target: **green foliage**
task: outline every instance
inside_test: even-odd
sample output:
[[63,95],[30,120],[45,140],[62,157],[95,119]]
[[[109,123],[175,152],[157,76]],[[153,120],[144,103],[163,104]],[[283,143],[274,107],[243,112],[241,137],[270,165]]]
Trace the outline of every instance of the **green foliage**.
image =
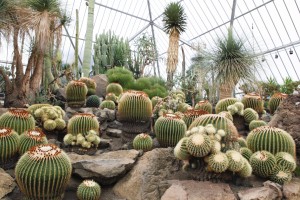
[[281,93],[276,93],[272,95],[269,101],[268,105],[270,112],[270,114],[274,114],[274,113],[281,102],[281,101],[287,97],[287,94]]
[[56,146],[51,144],[47,144],[33,147],[22,156],[17,163],[15,170],[15,174],[16,180],[20,189],[24,196],[28,199],[61,199],[65,189],[71,177],[72,171],[72,167],[71,162],[65,152],[64,152]]
[[116,96],[120,96],[123,92],[123,90],[122,86],[118,83],[111,83],[107,85],[106,89],[106,93],[112,93],[116,95]]
[[283,86],[282,84],[280,87],[280,92],[283,93],[288,94],[292,94],[295,89],[296,89],[299,84],[300,86],[300,81],[293,81],[290,77],[286,77],[284,80]]
[[183,138],[179,140],[179,141],[176,145],[174,149],[174,153],[175,157],[181,160],[188,160],[191,156],[187,149],[187,142],[189,138],[187,137],[183,137]]
[[132,72],[125,68],[121,67],[115,67],[111,69],[109,69],[106,73],[110,84],[111,83],[118,83],[125,89],[129,89],[129,85],[132,85],[134,81],[134,78]]
[[215,154],[211,154],[209,157],[208,164],[209,168],[211,168],[214,172],[219,173],[226,171],[229,165],[229,161],[225,153],[219,152]]
[[105,100],[101,102],[100,107],[102,109],[107,108],[111,110],[114,110],[115,108],[115,103],[113,101],[109,100]]
[[207,100],[203,100],[205,101],[199,101],[195,106],[195,110],[202,110],[206,111],[210,114],[212,114],[212,104]]
[[258,114],[262,114],[264,110],[264,103],[260,95],[258,95],[254,93],[249,93],[251,94],[247,94],[243,97],[242,102],[244,105],[245,110],[247,108],[251,108],[255,110]]
[[263,95],[265,98],[270,97],[275,93],[280,91],[280,86],[277,82],[275,78],[269,77],[268,77],[266,82],[260,82],[260,86],[262,89]]
[[265,121],[261,120],[252,120],[249,125],[249,130],[251,131],[256,128],[263,126],[266,126],[267,124]]
[[268,177],[273,174],[275,170],[274,168],[276,165],[276,160],[273,154],[267,151],[256,151],[250,158],[250,163],[252,167],[253,171],[254,174],[259,176],[262,177]]
[[296,156],[295,149],[295,143],[293,139],[290,134],[283,130],[278,128],[266,126],[265,126],[254,129],[248,135],[246,139],[248,148],[252,150],[253,152],[265,150],[270,152],[275,155],[276,153],[281,152],[287,152],[294,156]]
[[139,150],[148,151],[152,149],[153,143],[152,139],[148,134],[142,133],[140,134],[139,134],[134,138],[133,143],[133,148],[137,150]]
[[87,96],[94,95],[95,95],[96,91],[96,86],[97,86],[94,80],[90,78],[84,77],[82,77],[78,80],[86,84],[88,90],[87,95]]
[[8,111],[1,115],[0,120],[0,127],[4,127],[13,129],[15,131],[20,135],[25,131],[29,130],[34,129],[35,125],[35,120],[33,117],[27,110],[23,109],[9,109]]
[[68,106],[73,107],[82,107],[85,103],[86,97],[88,90],[86,84],[80,81],[72,81],[70,82],[69,82],[66,88],[66,97],[68,105]]
[[98,108],[100,105],[100,100],[98,96],[96,95],[92,95],[88,97],[86,101],[86,107],[94,107]]
[[247,123],[249,124],[250,123],[254,120],[258,120],[259,119],[259,115],[258,114],[254,109],[250,108],[246,108],[244,111],[244,118],[246,122]]
[[77,191],[77,193],[76,193],[79,200],[99,200],[100,198],[101,192],[101,188],[99,184],[92,180],[85,180],[78,186]]
[[7,162],[12,158],[17,155],[19,146],[19,134],[10,128],[4,128],[2,125],[0,129],[0,166],[1,166]]
[[35,146],[42,144],[47,144],[48,142],[48,141],[45,134],[43,133],[41,129],[37,128],[35,128],[35,129],[27,131],[24,132],[20,137],[20,143],[19,150],[19,154],[22,155],[32,147]]
[[81,135],[86,136],[90,130],[94,130],[99,136],[99,123],[96,116],[92,114],[83,113],[79,113],[77,114],[76,114],[69,119],[68,127],[67,128],[67,132],[74,135],[75,136],[78,134],[83,134]]
[[158,141],[162,147],[175,147],[179,140],[184,137],[187,128],[185,122],[178,116],[174,114],[165,114],[157,119],[154,126],[156,137]]
[[211,139],[207,135],[199,133],[194,133],[196,134],[191,135],[188,140],[187,143],[187,149],[190,154],[195,157],[203,157],[209,154],[211,149],[212,143]]
[[235,98],[224,98],[226,99],[219,100],[217,104],[216,105],[215,110],[217,114],[223,111],[227,111],[227,107],[236,103],[237,102],[239,101]]
[[186,27],[186,22],[187,20],[185,12],[184,13],[184,8],[178,3],[170,2],[166,7],[163,14],[164,30],[164,31],[169,34],[173,29],[180,33],[185,31]]

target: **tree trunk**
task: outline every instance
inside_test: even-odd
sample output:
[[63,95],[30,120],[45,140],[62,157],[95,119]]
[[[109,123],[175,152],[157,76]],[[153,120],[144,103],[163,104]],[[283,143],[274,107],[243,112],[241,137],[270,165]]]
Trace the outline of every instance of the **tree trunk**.
[[230,85],[228,84],[224,84],[220,86],[219,91],[219,98],[220,100],[223,99],[232,97],[233,89],[234,88]]
[[28,102],[28,98],[27,100],[26,93],[24,91],[16,89],[18,87],[14,86],[12,90],[13,91],[6,92],[6,94],[4,103],[4,107],[8,107],[23,108]]
[[39,91],[42,77],[43,67],[44,59],[44,55],[43,53],[39,53],[37,57],[36,64],[35,62],[35,67],[32,75],[30,79],[30,83],[29,88],[30,86],[30,91],[31,95],[35,95]]
[[168,73],[167,79],[169,91],[173,86],[174,85],[173,80],[173,76],[176,70],[176,69],[178,62],[178,57],[179,39],[179,32],[174,29],[170,31],[169,42],[168,52],[167,63],[167,75]]

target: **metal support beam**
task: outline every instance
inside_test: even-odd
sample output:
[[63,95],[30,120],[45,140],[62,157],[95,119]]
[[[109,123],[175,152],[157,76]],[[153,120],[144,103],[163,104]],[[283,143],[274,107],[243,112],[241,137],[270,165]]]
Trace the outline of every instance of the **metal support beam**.
[[[68,31],[65,25],[63,25],[64,28],[67,34],[67,36],[69,39],[74,50],[75,50],[75,46]],[[79,55],[78,54],[78,58],[81,65],[82,67],[82,61]]]
[[230,26],[232,29],[234,20],[235,14],[235,12],[237,0],[233,0],[232,10],[231,15]]
[[291,46],[294,46],[300,44],[300,40],[296,41],[295,41],[281,46],[270,49],[266,51],[261,52],[254,55],[254,57],[262,56],[263,55],[274,52],[275,51],[276,51],[287,48]]
[[143,28],[139,31],[127,41],[131,42],[133,40],[145,30],[150,26],[150,23],[148,24]]

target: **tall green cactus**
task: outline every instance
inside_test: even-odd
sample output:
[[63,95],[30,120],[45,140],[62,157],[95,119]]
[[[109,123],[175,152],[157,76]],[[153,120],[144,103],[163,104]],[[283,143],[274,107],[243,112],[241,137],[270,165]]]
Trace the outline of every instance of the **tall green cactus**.
[[195,110],[204,110],[208,112],[210,114],[212,114],[212,104],[207,100],[203,100],[205,101],[199,101],[195,106]]
[[111,83],[107,85],[106,89],[106,93],[113,93],[117,96],[121,96],[119,95],[123,93],[123,89],[121,85],[118,83]]
[[24,131],[32,129],[35,127],[35,120],[33,117],[27,110],[23,109],[10,109],[0,117],[0,127],[5,127],[10,128],[16,131],[19,135],[23,133]]
[[124,93],[123,93],[119,101],[118,108],[118,112],[120,121],[134,122],[149,121],[152,114],[152,103],[147,94],[141,91],[137,91],[131,90]]
[[11,128],[7,128],[1,127],[0,130],[0,167],[2,167],[2,165],[6,163],[12,158],[17,155],[19,146],[19,135],[13,130]]
[[67,128],[67,130],[68,134],[72,134],[76,136],[76,135],[80,133],[84,135],[83,136],[87,135],[90,130],[92,130],[96,131],[97,135],[99,135],[99,123],[96,116],[92,114],[82,113],[78,113],[80,114],[75,114],[74,116],[70,118]]
[[236,103],[237,101],[238,103],[238,99],[234,98],[227,98],[223,99],[217,102],[219,103],[216,104],[215,111],[217,114],[223,111],[227,111],[227,107],[230,105],[232,105]]
[[21,191],[27,199],[61,199],[65,189],[71,177],[72,171],[72,167],[71,162],[66,153],[56,146],[51,144],[46,144],[44,145],[34,146],[21,157],[18,162],[15,169],[15,177]]
[[80,81],[72,81],[70,82],[69,82],[66,88],[66,97],[68,105],[68,106],[73,107],[82,107],[85,103],[86,97],[88,90],[86,84]]
[[245,110],[247,108],[251,108],[255,110],[258,114],[262,114],[264,110],[264,103],[260,95],[259,95],[255,93],[251,93],[247,94],[243,97],[242,102],[244,105]]
[[172,114],[165,114],[157,119],[156,124],[155,122],[154,128],[157,140],[158,140],[161,146],[166,147],[175,147],[179,140],[184,137],[187,128],[185,122],[178,115]]
[[274,113],[279,105],[283,99],[287,98],[288,95],[283,93],[276,93],[272,95],[269,101],[269,104],[268,104],[270,111],[271,114],[275,114]]
[[140,150],[147,151],[151,150],[153,146],[153,142],[151,137],[148,134],[142,133],[140,134],[139,134],[134,138],[133,143],[133,148],[137,150]]
[[294,156],[296,156],[295,147],[295,143],[293,139],[290,134],[283,130],[278,128],[266,126],[262,126],[255,129],[250,132],[246,139],[248,148],[252,150],[253,152],[265,150],[270,152],[275,155],[276,153],[281,152],[287,152]]
[[35,128],[35,129],[27,131],[26,131],[20,136],[19,153],[21,155],[22,155],[32,147],[35,146],[42,144],[47,144],[48,142],[46,136],[42,131],[40,128]]
[[96,91],[96,87],[97,87],[96,83],[93,79],[85,77],[82,77],[78,80],[86,84],[88,90],[87,95],[87,96],[94,95],[95,95]]
[[100,200],[101,190],[101,188],[99,184],[92,180],[85,180],[78,186],[77,191],[77,196],[79,200]]
[[209,112],[204,110],[196,110],[192,109],[194,110],[187,110],[184,114],[183,118],[182,118],[185,123],[186,123],[187,127],[189,127],[194,120],[195,119],[200,116],[202,115],[209,114]]

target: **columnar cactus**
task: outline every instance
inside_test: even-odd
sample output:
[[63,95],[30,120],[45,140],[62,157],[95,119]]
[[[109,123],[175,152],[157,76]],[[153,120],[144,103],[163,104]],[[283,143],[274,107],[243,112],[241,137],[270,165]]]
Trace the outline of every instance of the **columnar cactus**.
[[258,114],[254,109],[250,108],[246,108],[244,111],[244,118],[245,120],[248,124],[252,122],[250,121],[257,120],[258,120],[259,116]]
[[227,98],[223,99],[219,101],[218,102],[216,105],[215,110],[217,114],[223,111],[227,111],[227,107],[230,105],[232,105],[237,102],[238,102],[238,99],[234,98]]
[[202,110],[207,111],[210,115],[212,112],[212,104],[207,100],[203,100],[205,101],[199,101],[195,106],[195,110]]
[[118,96],[123,93],[123,89],[121,85],[118,83],[111,83],[107,85],[106,89],[106,93],[113,93],[117,96]]
[[17,155],[19,146],[19,135],[15,131],[10,128],[6,128],[2,127],[0,129],[0,166],[1,166],[6,163],[12,158]]
[[100,105],[100,100],[98,96],[96,95],[92,95],[88,97],[86,101],[86,107],[94,107],[98,108]]
[[208,135],[197,133],[190,136],[187,142],[187,149],[190,154],[195,157],[203,157],[209,154],[211,150],[212,142]]
[[122,94],[122,96],[119,101],[118,108],[118,112],[120,121],[134,122],[149,121],[152,114],[152,103],[147,94],[141,91],[135,91],[131,90],[126,92]]
[[208,164],[209,168],[213,170],[214,172],[219,173],[226,171],[229,165],[229,161],[225,153],[219,152],[215,154],[211,154],[209,157]]
[[287,152],[294,156],[296,156],[295,149],[295,143],[293,139],[290,135],[290,134],[283,130],[278,128],[266,126],[262,126],[264,127],[259,127],[255,129],[250,132],[246,139],[248,148],[252,150],[253,152],[265,150],[270,152],[275,155],[276,153],[281,152]]
[[97,85],[93,79],[85,77],[82,77],[78,80],[86,84],[88,90],[87,93],[88,96],[93,95],[95,95],[96,91],[96,87]]
[[68,105],[68,106],[73,107],[82,107],[85,103],[86,97],[88,90],[86,84],[80,81],[72,81],[70,82],[69,82],[66,88],[66,97]]
[[100,200],[101,190],[101,188],[99,184],[92,180],[85,180],[78,186],[77,191],[77,196],[79,200]]
[[178,115],[172,114],[165,114],[157,119],[154,128],[157,140],[158,140],[161,146],[166,147],[174,147],[178,143],[180,139],[184,137],[187,128],[185,122]]
[[100,107],[102,109],[106,108],[112,110],[116,109],[115,108],[115,104],[114,101],[110,100],[105,100],[101,102]]
[[182,118],[185,123],[186,123],[187,127],[191,126],[190,125],[194,120],[195,119],[200,116],[202,115],[209,114],[207,111],[203,110],[196,110],[192,109],[194,110],[187,110],[184,114],[183,118]]
[[71,162],[66,153],[56,146],[51,144],[46,144],[44,145],[34,146],[21,157],[18,162],[15,169],[15,177],[21,191],[27,199],[61,199],[65,189],[71,177],[72,171],[72,167]]
[[181,160],[188,160],[191,156],[187,149],[187,145],[188,137],[183,137],[176,145],[174,149],[174,153],[175,157]]
[[250,165],[252,166],[253,172],[256,175],[263,177],[268,177],[274,173],[276,164],[276,160],[273,154],[267,151],[256,151],[250,158]]
[[47,144],[48,142],[46,136],[42,131],[40,128],[34,128],[36,129],[25,131],[20,137],[19,154],[22,155],[32,147],[35,146],[42,144]]
[[284,99],[289,95],[282,93],[276,93],[272,95],[269,101],[269,104],[268,104],[271,115],[272,113],[273,115],[279,105],[283,99]]
[[0,117],[0,127],[3,127],[10,128],[17,132],[19,135],[23,133],[24,131],[32,129],[35,127],[35,120],[33,117],[27,110],[23,109],[10,109]]
[[249,130],[251,131],[256,128],[263,126],[266,126],[267,124],[265,121],[261,120],[252,120],[249,125]]
[[264,110],[264,103],[260,95],[259,95],[255,93],[251,93],[247,94],[243,97],[242,102],[244,105],[245,110],[246,108],[250,108],[254,109],[257,113],[262,114]]
[[134,138],[133,143],[133,148],[137,150],[140,150],[147,151],[151,150],[153,146],[153,142],[151,137],[148,134],[142,133],[140,134],[139,134]]
[[82,113],[78,113],[80,114],[75,114],[74,116],[70,118],[67,129],[67,132],[76,136],[76,135],[80,133],[84,135],[83,136],[87,135],[90,130],[92,130],[96,131],[97,135],[99,135],[99,123],[96,116],[92,114]]

